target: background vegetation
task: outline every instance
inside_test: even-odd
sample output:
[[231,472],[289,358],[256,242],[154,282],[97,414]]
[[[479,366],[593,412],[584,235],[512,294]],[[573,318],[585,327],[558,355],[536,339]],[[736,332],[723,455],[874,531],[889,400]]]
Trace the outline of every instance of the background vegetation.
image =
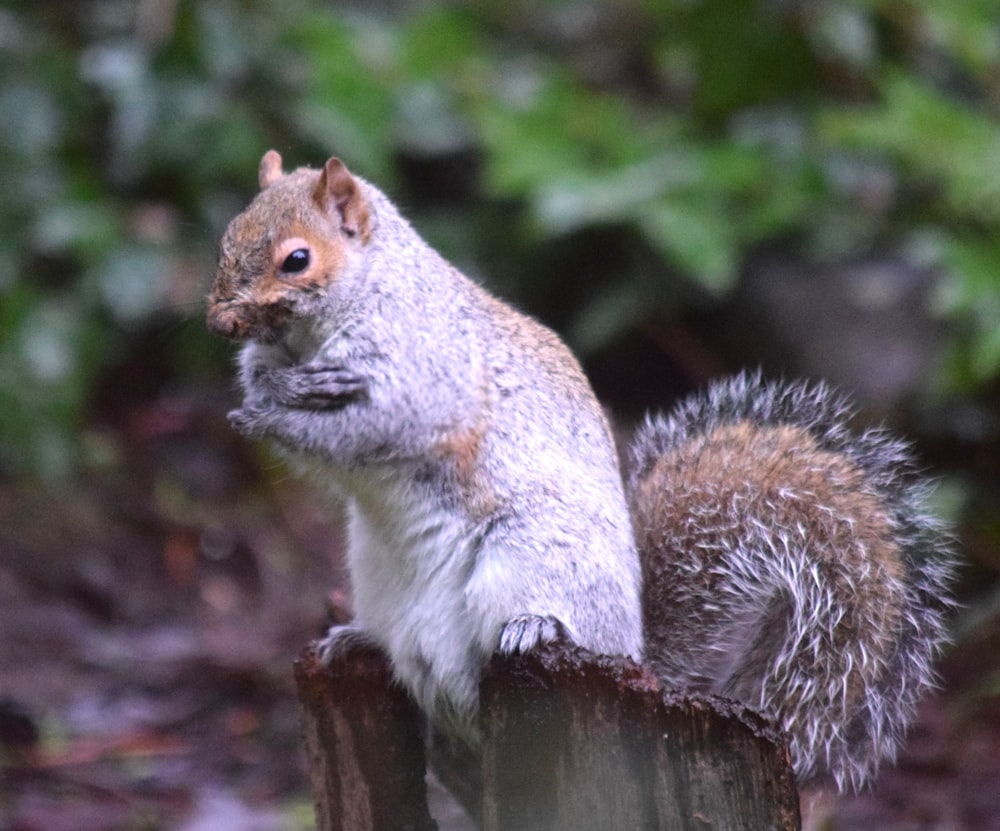
[[[548,313],[585,357],[657,315],[724,302],[753,251],[777,243],[814,263],[838,262],[878,250],[934,272],[930,314],[955,322],[937,381],[947,390],[975,391],[993,382],[1000,368],[1000,284],[993,266],[1000,256],[1000,44],[992,0],[629,0],[625,2],[394,2],[351,5],[298,0],[88,0],[74,3],[31,0],[0,7],[0,458],[3,471],[53,477],[72,471],[80,459],[103,377],[143,349],[159,354],[157,378],[223,378],[225,349],[201,331],[201,304],[221,229],[252,192],[255,166],[264,148],[277,146],[290,164],[318,164],[333,151],[404,200],[417,225],[453,258],[545,315],[545,298],[559,297]],[[603,259],[569,277],[543,255],[611,239]]]

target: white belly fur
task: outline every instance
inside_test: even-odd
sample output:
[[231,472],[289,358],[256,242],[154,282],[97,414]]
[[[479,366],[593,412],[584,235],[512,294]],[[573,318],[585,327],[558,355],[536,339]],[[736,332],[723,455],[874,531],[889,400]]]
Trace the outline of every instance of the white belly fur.
[[351,489],[370,496],[350,499],[348,561],[352,582],[357,626],[366,632],[389,653],[397,677],[407,686],[422,708],[439,720],[459,728],[468,723],[476,707],[481,664],[493,651],[503,620],[487,627],[471,622],[467,606],[466,587],[477,560],[480,531],[467,516],[436,504],[411,477],[384,472],[366,487]]

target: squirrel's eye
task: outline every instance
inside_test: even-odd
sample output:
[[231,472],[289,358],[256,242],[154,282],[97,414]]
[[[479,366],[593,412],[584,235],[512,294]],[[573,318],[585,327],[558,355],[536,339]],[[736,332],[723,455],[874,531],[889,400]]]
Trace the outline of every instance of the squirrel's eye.
[[285,258],[280,267],[281,273],[294,274],[302,272],[309,266],[311,258],[309,250],[305,248],[299,248],[294,250]]

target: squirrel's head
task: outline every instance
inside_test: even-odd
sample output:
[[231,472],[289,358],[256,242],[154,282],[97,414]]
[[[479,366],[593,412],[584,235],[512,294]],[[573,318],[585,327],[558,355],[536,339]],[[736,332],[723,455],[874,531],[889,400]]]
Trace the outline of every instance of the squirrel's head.
[[260,192],[245,211],[231,221],[221,242],[218,268],[208,300],[207,326],[211,331],[238,340],[275,341],[291,319],[308,313],[312,301],[334,283],[360,255],[370,236],[371,220],[359,183],[340,160],[332,156],[320,170],[301,168],[285,175],[280,155],[272,149],[263,156],[259,170]]

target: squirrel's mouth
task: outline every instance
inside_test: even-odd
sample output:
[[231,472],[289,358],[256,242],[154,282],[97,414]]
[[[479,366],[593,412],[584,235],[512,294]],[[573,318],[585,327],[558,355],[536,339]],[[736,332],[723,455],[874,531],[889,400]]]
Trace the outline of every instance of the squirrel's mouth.
[[211,299],[206,319],[207,328],[215,334],[237,341],[255,340],[264,343],[272,343],[279,339],[282,331],[290,320],[291,311],[285,304],[248,305],[233,299]]

